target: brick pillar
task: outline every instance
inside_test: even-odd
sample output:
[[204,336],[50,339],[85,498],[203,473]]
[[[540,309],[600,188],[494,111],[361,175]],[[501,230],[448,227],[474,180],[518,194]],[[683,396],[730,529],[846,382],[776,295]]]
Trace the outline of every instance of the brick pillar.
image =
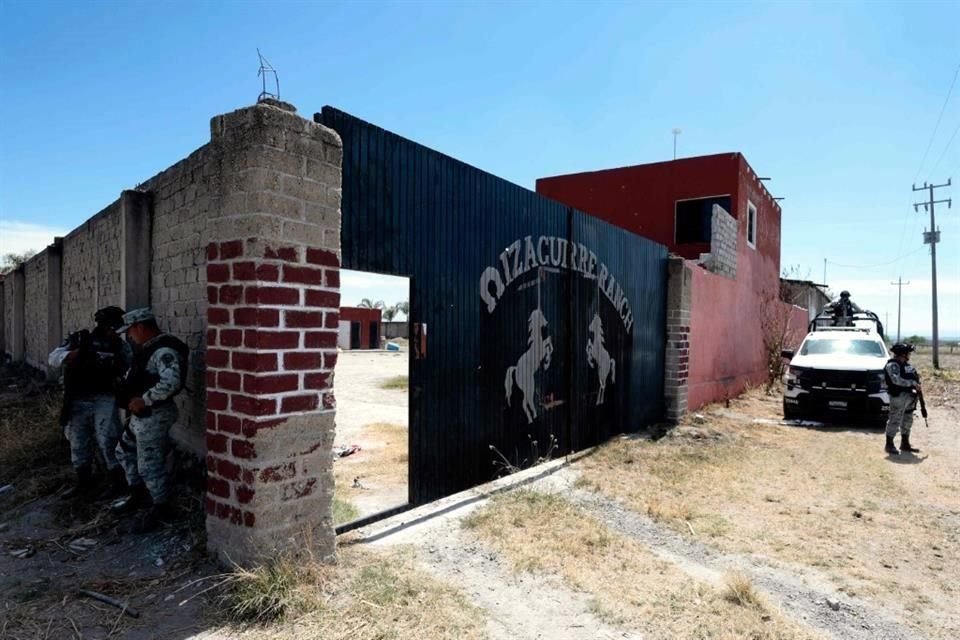
[[339,314],[339,250],[341,141],[335,132],[275,106],[259,105],[212,119],[212,143],[222,152],[223,182],[219,211],[208,220],[207,276],[209,305],[206,361],[207,529],[209,550],[245,565],[285,552],[302,552],[309,544],[315,556],[334,558],[332,451],[335,404],[333,382]]
[[[61,312],[62,294],[62,257],[63,237],[56,237],[54,244],[47,247],[47,335],[46,339],[47,345],[47,353],[53,351],[61,342],[63,338],[62,331],[62,316]],[[59,368],[47,367],[47,378],[53,380],[59,377]]]
[[667,336],[664,390],[666,405],[666,418],[668,422],[675,423],[687,412],[689,363],[690,312],[691,308],[692,276],[691,268],[682,257],[670,256],[668,266],[667,325],[666,330]]
[[12,316],[11,334],[8,338],[10,344],[9,351],[14,362],[23,362],[25,358],[25,296],[26,282],[24,265],[20,265],[17,269],[7,275],[5,282],[13,285],[13,308],[8,311]]

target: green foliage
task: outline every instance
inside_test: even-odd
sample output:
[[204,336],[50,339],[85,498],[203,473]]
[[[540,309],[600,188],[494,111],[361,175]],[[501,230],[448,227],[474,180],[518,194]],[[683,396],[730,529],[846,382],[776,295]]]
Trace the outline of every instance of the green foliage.
[[34,256],[37,252],[33,250],[29,250],[22,253],[5,253],[0,260],[0,274],[4,274],[14,270]]

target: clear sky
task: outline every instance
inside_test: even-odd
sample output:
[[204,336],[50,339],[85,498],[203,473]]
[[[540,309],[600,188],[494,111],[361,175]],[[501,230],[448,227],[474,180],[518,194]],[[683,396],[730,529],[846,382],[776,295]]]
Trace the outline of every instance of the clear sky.
[[[0,253],[38,247],[77,225],[130,188],[209,140],[209,117],[254,102],[260,90],[255,49],[259,46],[280,73],[281,95],[308,117],[328,103],[529,188],[541,176],[669,159],[672,153],[672,129],[680,126],[679,155],[742,151],[776,196],[783,196],[782,263],[820,282],[827,258],[827,282],[834,290],[849,289],[858,303],[896,319],[896,277],[912,282],[904,291],[903,333],[930,333],[930,261],[920,235],[929,218],[913,213],[911,183],[955,181],[937,195],[956,199],[955,209],[938,208],[942,242],[938,247],[941,335],[960,335],[960,83],[944,104],[960,60],[960,2],[847,3],[793,3],[431,2],[427,3],[213,2],[27,2],[4,0],[0,4]],[[390,298],[368,288],[364,297]]]

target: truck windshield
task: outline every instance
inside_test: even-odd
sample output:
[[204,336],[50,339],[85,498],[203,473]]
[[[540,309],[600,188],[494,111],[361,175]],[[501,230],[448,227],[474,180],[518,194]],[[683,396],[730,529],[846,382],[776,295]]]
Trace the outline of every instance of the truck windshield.
[[843,354],[876,356],[881,357],[886,356],[886,351],[882,345],[872,340],[860,339],[843,340],[839,339],[806,339],[799,354],[801,355]]

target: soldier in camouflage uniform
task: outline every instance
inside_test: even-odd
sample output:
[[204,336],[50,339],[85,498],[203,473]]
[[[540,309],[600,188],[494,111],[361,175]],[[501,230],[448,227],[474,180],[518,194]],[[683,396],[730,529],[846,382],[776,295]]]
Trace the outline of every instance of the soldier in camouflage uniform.
[[900,450],[911,453],[920,451],[912,447],[909,439],[913,420],[913,416],[917,403],[917,394],[921,389],[920,379],[917,371],[909,362],[910,353],[914,350],[912,345],[897,343],[890,348],[894,355],[887,363],[884,370],[888,393],[890,397],[889,416],[886,428],[886,439],[885,450],[887,454],[896,455],[900,454],[893,441],[899,430],[901,436]]
[[166,465],[168,446],[168,432],[177,419],[177,408],[173,397],[184,387],[188,349],[179,339],[161,332],[150,309],[142,308],[125,313],[121,332],[125,332],[134,346],[133,362],[124,379],[122,401],[131,416],[116,450],[117,456],[124,468],[130,488],[130,495],[113,507],[119,513],[131,512],[142,506],[150,506],[149,510],[135,521],[132,528],[134,532],[145,531],[155,527],[159,520],[170,516],[170,490]]
[[96,487],[92,475],[95,445],[101,453],[109,485],[98,497],[105,499],[122,494],[126,489],[124,473],[115,455],[115,449],[120,437],[121,425],[114,397],[114,389],[123,372],[129,367],[131,359],[130,347],[115,332],[122,324],[123,310],[117,307],[104,307],[94,314],[96,326],[92,331],[83,330],[73,333],[48,356],[48,364],[53,367],[64,367],[64,396],[60,420],[70,444],[71,458],[77,477],[75,485],[62,494],[66,498],[81,496],[92,499]]

